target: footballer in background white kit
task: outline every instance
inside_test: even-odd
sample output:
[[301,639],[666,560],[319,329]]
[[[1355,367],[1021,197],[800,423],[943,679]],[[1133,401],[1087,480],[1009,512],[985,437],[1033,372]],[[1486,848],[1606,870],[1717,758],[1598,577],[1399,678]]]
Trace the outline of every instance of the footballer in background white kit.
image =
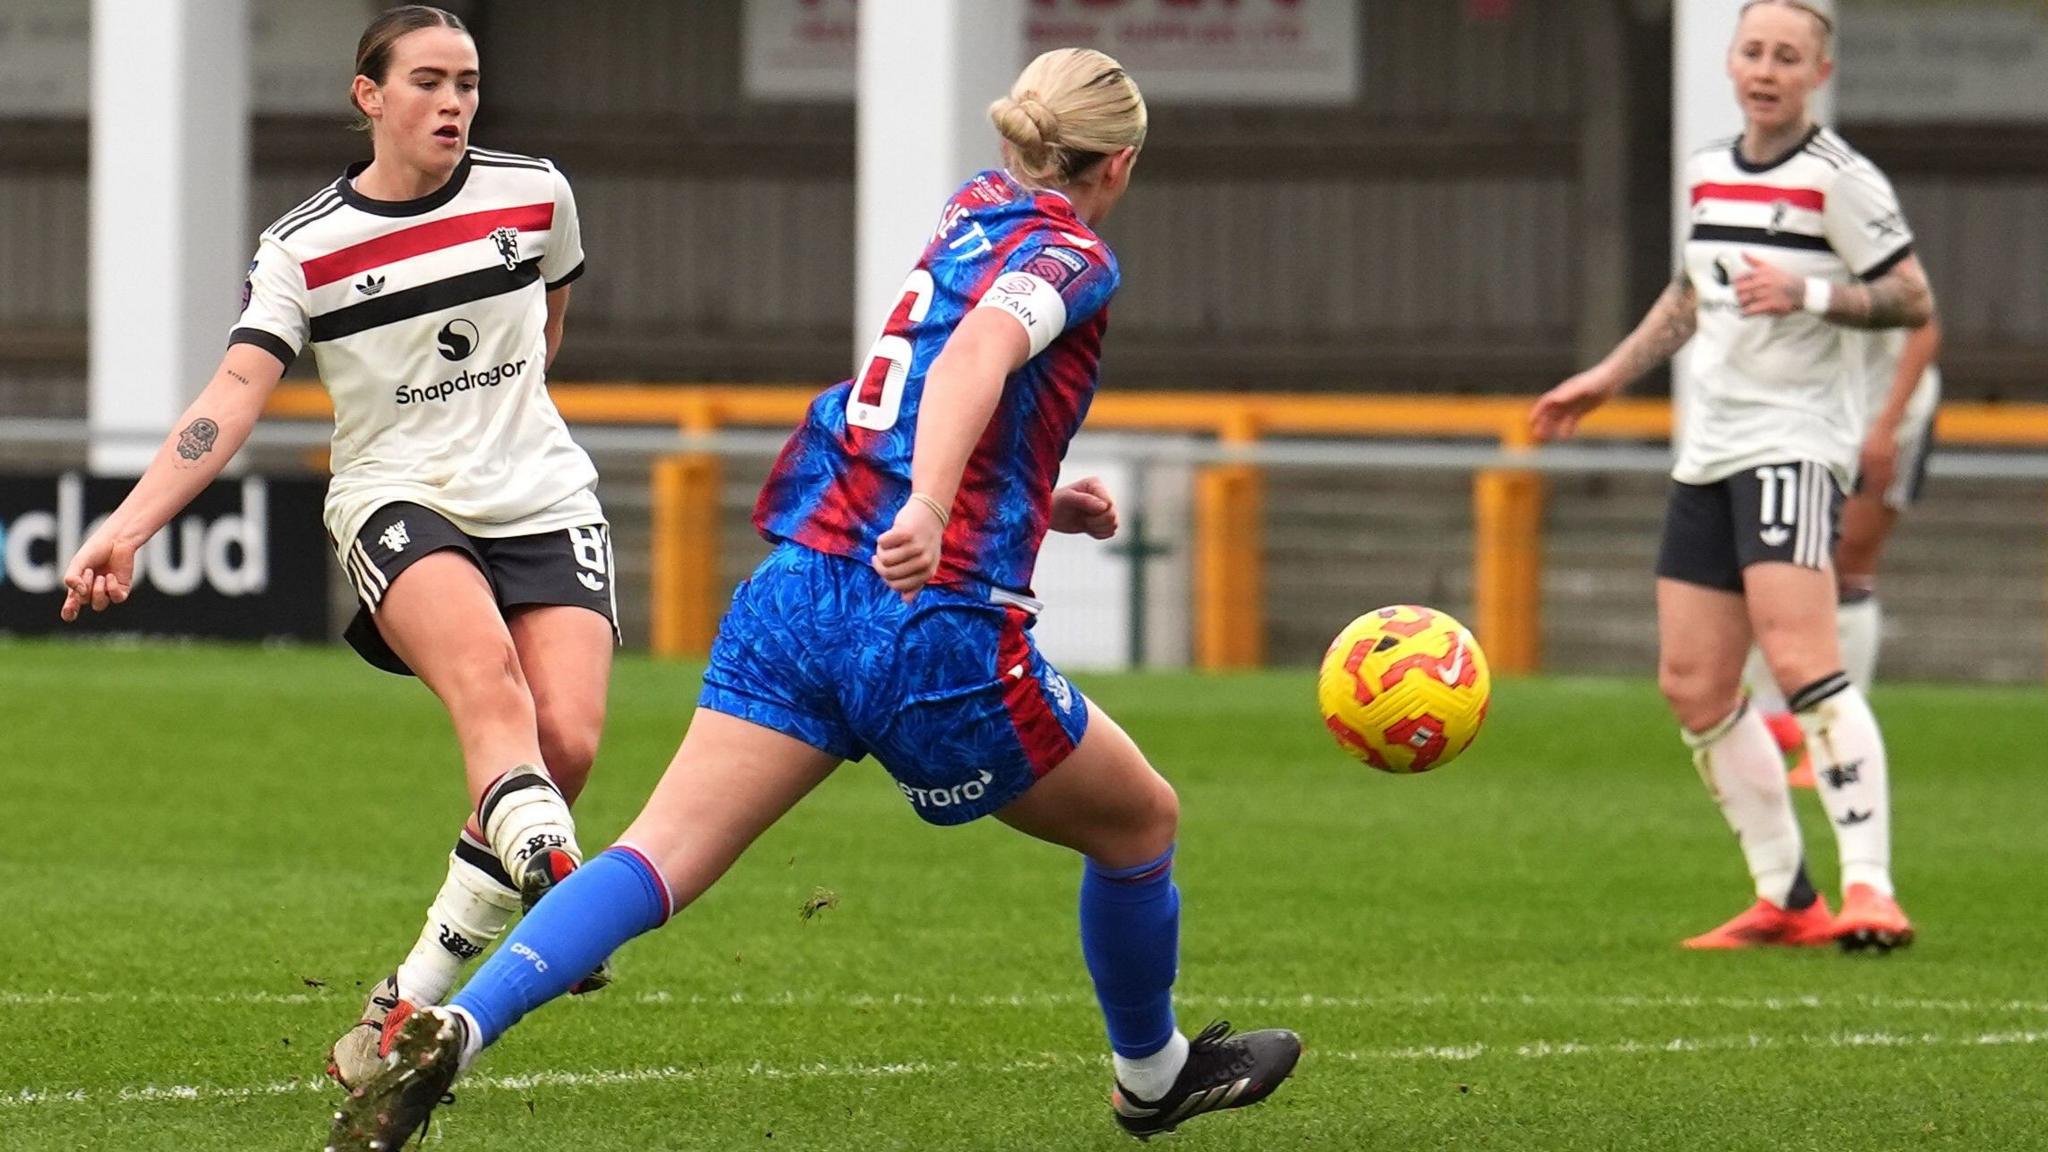
[[[1773,561],[1831,573],[1845,494],[1853,487],[1871,411],[1872,334],[1827,318],[1829,285],[1878,280],[1911,256],[1913,239],[1888,179],[1833,132],[1816,125],[1794,148],[1764,163],[1750,162],[1733,139],[1695,153],[1685,170],[1692,217],[1682,270],[1697,298],[1697,317],[1678,453],[1657,573],[1662,578],[1744,595],[1746,568]],[[1779,685],[1826,786],[1819,790],[1841,849],[1844,886],[1890,899],[1889,792],[1883,745],[1876,726],[1835,715],[1843,708],[1868,715],[1848,675],[1837,674],[1807,685]],[[1792,910],[1815,902],[1788,806],[1766,805],[1770,812],[1730,815],[1731,822],[1756,824],[1742,839],[1765,901]],[[1755,315],[1740,298],[1746,278],[1764,265],[1808,284],[1807,307],[1780,315]],[[1708,765],[1720,733],[1711,730],[1688,737]],[[1699,947],[1727,946],[1716,932],[1688,942]]]

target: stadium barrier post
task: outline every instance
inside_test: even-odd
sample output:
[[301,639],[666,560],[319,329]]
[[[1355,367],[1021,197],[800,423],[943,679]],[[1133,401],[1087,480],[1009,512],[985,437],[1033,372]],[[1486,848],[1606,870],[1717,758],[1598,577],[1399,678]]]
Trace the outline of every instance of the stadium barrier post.
[[[1478,471],[1473,482],[1475,619],[1477,634],[1496,672],[1533,673],[1541,662],[1542,521],[1545,488],[1540,474],[1523,469],[1499,468]],[[1526,452],[1532,447],[1526,425],[1517,419],[1503,425],[1502,447],[1512,452]]]
[[719,562],[719,496],[722,472],[718,458],[710,453],[688,453],[663,457],[655,462],[651,483],[652,570],[650,580],[650,646],[654,655],[665,658],[708,656],[717,625]]
[[[1198,667],[1210,671],[1259,667],[1264,660],[1263,547],[1263,474],[1255,464],[1231,463],[1207,466],[1197,473],[1195,499],[1195,588]],[[1248,409],[1232,409],[1219,431],[1225,444],[1249,444],[1258,438],[1257,421]]]

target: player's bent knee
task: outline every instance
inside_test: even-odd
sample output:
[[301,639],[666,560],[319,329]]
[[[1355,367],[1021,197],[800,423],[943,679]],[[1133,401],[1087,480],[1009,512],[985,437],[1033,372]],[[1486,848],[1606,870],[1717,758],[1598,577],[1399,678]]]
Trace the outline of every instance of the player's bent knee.
[[1155,777],[1157,784],[1152,791],[1149,816],[1147,823],[1149,829],[1169,842],[1177,837],[1180,817],[1180,804],[1176,790],[1162,777]]
[[1180,809],[1177,793],[1165,779],[1154,773],[1149,785],[1137,794],[1116,832],[1117,852],[1092,855],[1106,863],[1111,855],[1120,860],[1130,856],[1129,864],[1152,860],[1172,847],[1178,836]]
[[1674,710],[1684,710],[1685,706],[1700,695],[1704,680],[1695,669],[1669,663],[1661,664],[1658,671],[1658,684],[1661,693]]
[[598,725],[585,722],[571,722],[553,721],[543,718],[540,725],[539,743],[545,765],[566,799],[573,803],[586,783],[598,750],[600,733]]
[[1716,683],[1702,668],[1667,663],[1659,667],[1659,686],[1675,717],[1682,726],[1691,731],[1705,731],[1725,718],[1739,698],[1739,687]]
[[1840,657],[1835,645],[1834,622],[1830,617],[1825,623],[1826,632],[1821,635],[1810,635],[1811,629],[1785,628],[1763,628],[1758,631],[1758,643],[1764,654],[1765,662],[1781,690],[1790,693],[1824,676],[1840,670]]

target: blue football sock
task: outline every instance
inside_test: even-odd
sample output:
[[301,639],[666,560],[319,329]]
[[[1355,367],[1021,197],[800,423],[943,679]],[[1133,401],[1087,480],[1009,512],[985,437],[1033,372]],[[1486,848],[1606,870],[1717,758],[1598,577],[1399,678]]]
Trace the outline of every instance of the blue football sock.
[[632,848],[614,847],[588,862],[554,887],[524,918],[450,1003],[467,1012],[479,1027],[478,1045],[486,1047],[533,1009],[568,992],[626,941],[662,925],[670,913],[666,884],[646,858]]
[[1177,972],[1180,894],[1171,879],[1172,847],[1154,861],[1131,868],[1108,869],[1088,859],[1080,891],[1080,929],[1084,954],[1104,1016],[1113,1049],[1119,1055],[1134,1060],[1152,1055],[1166,1045],[1176,1031],[1171,992]]

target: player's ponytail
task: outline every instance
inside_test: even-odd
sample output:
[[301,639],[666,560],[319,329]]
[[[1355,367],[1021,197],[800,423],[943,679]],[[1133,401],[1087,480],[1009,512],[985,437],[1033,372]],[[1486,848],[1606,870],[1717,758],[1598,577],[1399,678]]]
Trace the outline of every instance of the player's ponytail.
[[1145,102],[1135,83],[1115,59],[1092,49],[1067,48],[1050,51],[1034,59],[1019,76],[1008,95],[990,104],[989,117],[1005,141],[1011,172],[1026,183],[1041,186],[1065,185],[1101,157],[1144,143],[1148,120]]

